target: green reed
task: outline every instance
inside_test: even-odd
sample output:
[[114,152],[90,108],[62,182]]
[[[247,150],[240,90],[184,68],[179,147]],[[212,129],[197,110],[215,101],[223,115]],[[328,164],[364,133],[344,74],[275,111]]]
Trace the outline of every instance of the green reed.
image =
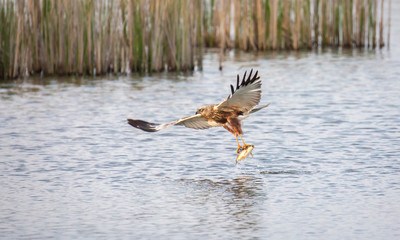
[[[222,64],[225,50],[234,48],[247,51],[290,50],[309,49],[318,47],[369,48],[383,47],[390,37],[390,10],[386,18],[384,10],[385,4],[391,4],[391,0],[208,0],[118,0],[114,1],[102,0],[79,0],[75,1],[63,0],[0,0],[0,78],[13,78],[40,73],[47,75],[59,74],[98,75],[110,73],[147,72],[160,71],[182,71],[193,70],[195,66],[202,70],[203,47],[220,48],[220,64]],[[386,30],[388,39],[383,39]]]

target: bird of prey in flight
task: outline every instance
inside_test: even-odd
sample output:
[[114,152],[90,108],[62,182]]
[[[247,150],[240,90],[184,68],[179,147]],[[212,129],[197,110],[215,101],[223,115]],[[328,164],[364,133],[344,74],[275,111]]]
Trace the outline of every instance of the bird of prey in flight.
[[[162,124],[158,124],[136,119],[127,119],[129,124],[134,127],[149,132],[154,132],[159,131],[173,125],[182,125],[189,128],[198,129],[207,129],[213,127],[223,127],[234,135],[238,144],[237,153],[242,149],[246,149],[248,145],[244,141],[242,137],[243,132],[241,126],[241,121],[256,112],[268,106],[268,104],[256,107],[259,103],[261,98],[261,81],[257,70],[253,76],[253,70],[251,70],[247,78],[246,77],[247,70],[244,74],[242,81],[239,80],[239,75],[237,75],[237,82],[235,87],[231,84],[231,93],[225,100],[218,104],[208,105],[198,108],[195,115],[183,118],[173,122]],[[243,143],[243,147],[239,143],[238,136],[240,137]]]

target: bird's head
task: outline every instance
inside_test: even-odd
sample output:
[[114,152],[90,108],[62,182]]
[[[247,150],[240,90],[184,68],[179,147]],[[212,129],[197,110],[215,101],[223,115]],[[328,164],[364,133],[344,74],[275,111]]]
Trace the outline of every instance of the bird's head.
[[196,114],[200,114],[204,112],[206,108],[206,106],[201,106],[203,107],[198,108],[196,112]]

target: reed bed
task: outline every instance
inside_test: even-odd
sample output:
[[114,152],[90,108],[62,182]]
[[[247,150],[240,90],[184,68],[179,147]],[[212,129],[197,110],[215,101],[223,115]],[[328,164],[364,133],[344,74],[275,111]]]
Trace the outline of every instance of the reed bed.
[[[384,18],[385,3],[390,5],[390,0],[221,0],[118,0],[114,1],[104,0],[0,0],[0,78],[14,78],[39,73],[46,75],[58,74],[99,75],[109,73],[116,73],[193,70],[196,66],[202,68],[203,47],[219,48],[222,57],[225,49],[239,49],[247,51],[290,50],[308,49],[320,47],[369,48],[383,47],[385,43],[384,34],[385,26],[390,26],[390,17]],[[387,43],[391,33],[387,30]]]

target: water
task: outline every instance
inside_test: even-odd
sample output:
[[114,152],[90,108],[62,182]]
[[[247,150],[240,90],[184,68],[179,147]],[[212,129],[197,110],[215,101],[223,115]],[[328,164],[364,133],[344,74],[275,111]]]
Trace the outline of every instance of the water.
[[[217,70],[218,58],[214,53],[205,54],[204,71],[191,74],[155,74],[148,76],[107,77],[99,79],[65,78],[30,79],[0,84],[0,239],[43,239],[47,238],[68,239],[161,239],[223,238],[268,239],[400,239],[400,233],[400,56],[399,45],[393,40],[390,51],[327,50],[314,52],[254,54],[229,53],[222,72]],[[254,158],[249,158],[235,167],[236,143],[233,135],[221,128],[198,131],[181,127],[172,127],[157,133],[147,133],[131,127],[125,122],[128,117],[163,123],[193,114],[200,105],[218,103],[230,93],[229,84],[234,83],[236,74],[250,68],[258,69],[263,81],[262,104],[271,103],[270,107],[244,120],[245,142],[255,145]],[[392,40],[400,35],[396,27],[392,33]]]

